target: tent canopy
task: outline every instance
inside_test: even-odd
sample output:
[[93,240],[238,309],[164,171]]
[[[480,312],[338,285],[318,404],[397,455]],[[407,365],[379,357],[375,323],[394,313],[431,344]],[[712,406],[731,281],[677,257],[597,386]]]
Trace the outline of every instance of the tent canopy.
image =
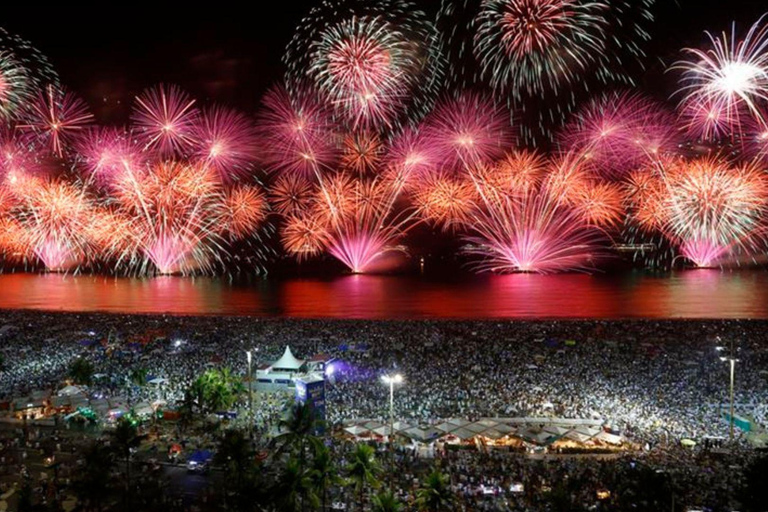
[[304,363],[304,361],[298,359],[293,355],[289,346],[286,346],[284,353],[280,359],[272,364],[272,370],[299,370]]

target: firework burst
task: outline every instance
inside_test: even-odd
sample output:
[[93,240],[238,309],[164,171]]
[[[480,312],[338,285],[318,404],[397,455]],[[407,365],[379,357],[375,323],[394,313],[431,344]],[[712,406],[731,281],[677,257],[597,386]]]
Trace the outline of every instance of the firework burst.
[[660,156],[675,151],[679,142],[673,117],[657,104],[637,94],[621,93],[612,93],[594,100],[574,116],[573,120],[566,126],[559,137],[561,145],[566,151],[582,153],[604,177],[611,179],[618,178]]
[[691,129],[699,128],[702,136],[718,135],[713,125],[707,122],[710,118],[716,118],[718,125],[727,125],[731,132],[741,133],[741,114],[746,112],[766,126],[759,107],[768,100],[768,26],[763,15],[749,30],[743,40],[738,40],[735,22],[732,26],[730,35],[725,33],[715,36],[707,32],[711,47],[706,50],[688,48],[684,51],[690,58],[677,62],[672,68],[682,72],[681,85],[678,93],[682,95],[682,106],[684,111],[690,111],[697,115],[689,115]]
[[218,107],[204,109],[199,120],[193,127],[191,138],[195,141],[191,159],[215,170],[223,181],[227,182],[246,176],[256,157],[257,139],[254,125],[248,117],[234,110]]
[[448,172],[454,172],[458,170],[466,170],[497,159],[512,145],[513,137],[509,116],[501,107],[490,100],[476,95],[467,93],[460,96],[442,101],[425,121],[424,132],[425,140],[439,157],[438,165],[441,170]]
[[710,267],[728,262],[739,253],[751,254],[755,252],[764,227],[763,222],[767,198],[768,186],[762,173],[751,167],[734,168],[725,162],[716,159],[706,158],[689,162],[677,161],[667,165],[657,165],[655,170],[657,183],[649,182],[638,188],[637,211],[638,220],[649,229],[658,229],[673,243],[677,246],[681,254],[698,267]]
[[333,121],[327,108],[315,95],[305,91],[296,91],[291,95],[283,87],[275,87],[268,92],[263,99],[257,122],[257,131],[262,145],[261,160],[267,170],[318,176],[321,171],[333,166],[338,158],[337,127]]
[[23,122],[19,127],[32,132],[47,144],[53,153],[59,157],[63,156],[67,144],[73,141],[78,134],[82,133],[86,126],[92,122],[93,118],[84,102],[64,89],[49,85],[41,92],[27,106]]
[[199,112],[194,106],[196,102],[188,94],[176,86],[162,84],[146,90],[136,98],[134,108],[131,119],[137,130],[136,134],[144,148],[156,150],[165,156],[184,156],[194,145]]
[[406,118],[414,119],[424,115],[434,100],[442,78],[442,64],[439,40],[433,25],[425,13],[415,8],[411,3],[399,0],[384,0],[373,2],[362,0],[325,0],[320,6],[313,8],[297,29],[287,48],[284,59],[288,69],[287,79],[291,89],[305,86],[307,79],[332,106],[336,115],[352,128],[380,129],[398,126]]

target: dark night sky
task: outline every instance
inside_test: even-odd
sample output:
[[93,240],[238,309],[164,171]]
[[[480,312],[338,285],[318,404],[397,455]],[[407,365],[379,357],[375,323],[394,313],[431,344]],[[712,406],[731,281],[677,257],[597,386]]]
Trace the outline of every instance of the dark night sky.
[[[43,7],[37,2],[15,2],[3,6],[1,26],[29,40],[51,60],[65,84],[76,91],[88,101],[103,121],[122,120],[134,95],[144,88],[161,81],[176,83],[202,99],[210,99],[247,109],[255,108],[264,89],[277,80],[282,72],[280,58],[296,24],[318,0],[257,0],[251,5],[268,4],[260,16],[258,10],[241,8],[242,3],[206,2],[206,9],[139,2],[123,2],[70,5],[59,3]],[[677,57],[682,46],[697,46],[704,42],[703,30],[720,31],[729,27],[732,19],[745,28],[768,10],[766,0],[658,0],[653,42],[648,50],[650,67],[661,58],[667,63]],[[414,0],[428,12],[435,12],[440,0]],[[652,73],[643,80],[645,88],[658,87],[656,77]],[[670,91],[656,90],[655,94],[666,94]]]

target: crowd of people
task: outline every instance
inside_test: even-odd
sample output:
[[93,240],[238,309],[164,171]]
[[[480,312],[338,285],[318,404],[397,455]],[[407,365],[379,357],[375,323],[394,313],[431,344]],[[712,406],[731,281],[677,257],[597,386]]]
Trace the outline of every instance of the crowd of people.
[[[389,390],[380,376],[399,372],[405,380],[395,388],[395,419],[433,425],[446,418],[545,417],[598,419],[647,449],[604,462],[579,458],[556,458],[539,461],[469,450],[438,454],[466,510],[506,510],[538,498],[506,492],[518,481],[539,489],[548,482],[554,486],[565,473],[582,490],[568,492],[582,501],[596,501],[595,492],[615,484],[615,475],[634,467],[637,458],[673,476],[677,486],[706,503],[725,503],[739,484],[739,475],[717,467],[725,463],[679,447],[680,439],[728,438],[729,365],[720,358],[736,357],[735,413],[751,422],[753,430],[749,435],[737,428],[737,444],[730,449],[749,454],[751,442],[759,438],[768,415],[768,384],[765,370],[768,357],[764,321],[554,321],[531,322],[278,320],[240,317],[189,317],[1,312],[0,317],[0,402],[38,390],[62,387],[75,360],[86,359],[95,373],[88,392],[98,396],[123,397],[131,404],[162,397],[172,408],[180,404],[191,383],[206,369],[226,367],[242,377],[247,373],[246,351],[252,350],[255,368],[279,359],[287,345],[299,359],[321,354],[333,358],[326,383],[327,424],[333,425],[364,418],[387,421],[389,413]],[[397,456],[400,496],[405,500],[412,497],[420,456],[403,449]],[[257,432],[266,432],[279,420],[284,401],[271,395],[255,399]],[[162,386],[138,385],[132,375],[138,367],[144,369],[148,380],[162,378]],[[738,455],[737,461],[745,462],[750,455]]]
[[[11,312],[0,315],[0,354],[3,366],[0,375],[0,399],[13,399],[35,390],[61,386],[74,359],[85,358],[93,364],[95,376],[91,392],[122,396],[132,403],[161,397],[172,406],[180,402],[192,381],[209,367],[225,367],[242,376],[247,372],[246,350],[253,351],[256,367],[278,359],[287,345],[299,359],[322,353],[334,359],[326,393],[328,423],[365,418],[386,420],[389,412],[388,388],[381,383],[381,375],[398,372],[404,376],[404,383],[395,389],[395,418],[433,424],[444,418],[524,417],[598,418],[625,434],[649,441],[728,435],[728,421],[723,418],[729,398],[729,367],[720,357],[736,357],[735,412],[761,426],[766,421],[768,350],[760,322],[719,321],[541,322],[374,322],[306,320],[284,321],[237,317],[221,318],[38,314]],[[278,403],[273,400],[256,400],[257,418],[273,418]],[[161,386],[137,386],[130,374],[137,368],[145,368],[148,380],[163,379]]]

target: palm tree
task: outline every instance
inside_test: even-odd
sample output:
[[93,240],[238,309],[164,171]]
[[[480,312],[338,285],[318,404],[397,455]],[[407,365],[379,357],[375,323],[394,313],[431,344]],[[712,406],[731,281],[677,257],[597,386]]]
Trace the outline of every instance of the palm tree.
[[93,366],[89,361],[81,357],[75,360],[70,367],[69,371],[69,375],[75,384],[87,385],[91,384],[94,371]]
[[310,467],[310,475],[313,483],[314,489],[319,495],[322,506],[321,510],[326,510],[327,496],[327,488],[341,483],[341,479],[338,474],[330,449],[326,446],[318,439],[310,439],[313,451],[313,458]]
[[110,474],[114,463],[110,449],[100,443],[95,443],[86,449],[84,453],[85,464],[73,484],[73,490],[81,502],[85,503],[85,510],[101,511],[103,503],[109,497]]
[[130,493],[130,458],[132,450],[139,446],[144,436],[139,435],[136,425],[125,417],[121,417],[118,421],[115,431],[113,432],[112,439],[116,453],[120,455],[125,460],[126,470],[126,498]]
[[290,407],[286,416],[280,420],[279,425],[280,432],[275,439],[279,446],[278,450],[274,453],[277,457],[289,449],[298,454],[298,460],[303,469],[305,458],[305,454],[308,443],[316,437],[313,434],[316,430],[318,423],[316,416],[308,403],[300,403],[294,402]]
[[404,506],[390,490],[386,490],[372,497],[372,512],[401,512]]
[[359,497],[360,510],[364,510],[365,494],[366,487],[378,488],[380,484],[378,477],[381,472],[381,467],[375,456],[375,452],[373,448],[367,444],[359,443],[355,447],[352,457],[347,469],[349,480]]
[[[219,441],[216,453],[214,459],[214,463],[225,468],[227,476],[233,477],[239,489],[245,477],[253,468],[255,464],[253,449],[250,443],[243,434],[243,432],[236,430],[227,430]],[[227,478],[228,482],[232,478]]]
[[436,512],[452,510],[454,498],[450,485],[449,477],[445,475],[436,468],[427,476],[420,489],[417,490],[417,503],[419,510],[427,512]]
[[145,386],[147,382],[148,370],[145,368],[136,368],[131,372],[130,377],[130,381],[135,385],[139,387]]
[[300,462],[297,458],[291,457],[287,462],[278,480],[275,491],[275,498],[277,510],[289,512],[303,511],[307,502],[312,508],[316,508],[319,504],[319,500],[317,496],[313,491],[313,483],[308,471],[303,469]]

